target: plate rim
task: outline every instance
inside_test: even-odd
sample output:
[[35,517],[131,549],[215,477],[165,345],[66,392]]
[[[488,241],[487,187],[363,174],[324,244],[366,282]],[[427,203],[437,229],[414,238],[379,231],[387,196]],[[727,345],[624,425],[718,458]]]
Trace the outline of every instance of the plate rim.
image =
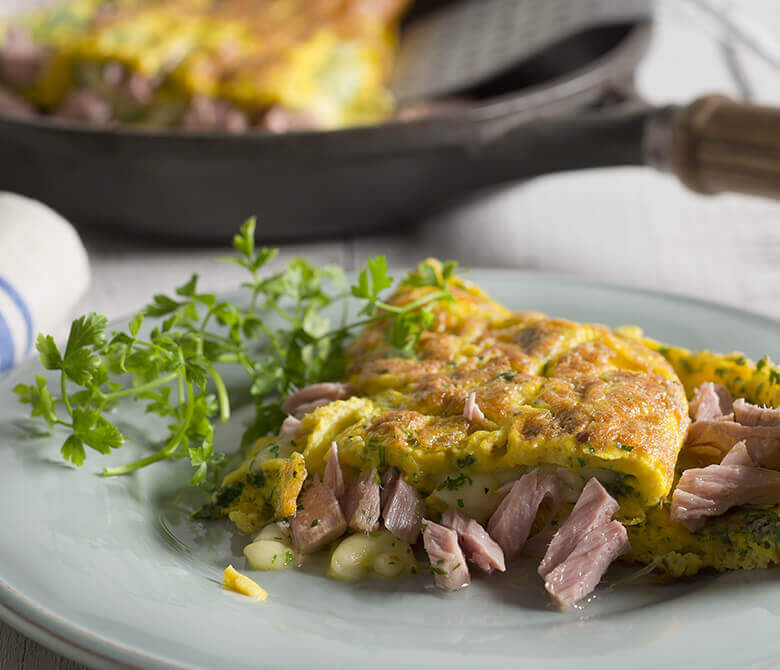
[[[96,633],[57,614],[21,593],[0,576],[0,619],[15,630],[57,653],[92,667],[113,667],[134,670],[153,667],[163,670],[178,670],[192,667]],[[606,290],[627,295],[640,295],[655,299],[668,300],[683,305],[692,305],[758,324],[770,329],[780,329],[780,320],[747,309],[692,296],[654,289],[580,278],[573,274],[516,268],[496,268],[468,266],[465,279],[471,281],[470,274],[492,275],[497,278],[506,277],[534,277],[549,281],[572,284],[579,288]],[[36,358],[32,357],[19,365],[0,380],[0,390],[9,387],[21,374],[34,366]],[[109,326],[119,326],[129,320],[130,314],[110,320]],[[410,269],[392,265],[390,272],[404,272]],[[238,291],[217,293],[223,297],[239,295]]]

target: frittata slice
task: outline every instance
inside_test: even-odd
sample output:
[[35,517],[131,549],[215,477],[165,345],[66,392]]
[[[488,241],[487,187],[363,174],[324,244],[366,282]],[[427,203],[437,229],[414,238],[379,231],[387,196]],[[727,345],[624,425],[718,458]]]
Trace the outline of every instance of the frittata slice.
[[[371,467],[395,466],[427,499],[432,512],[445,508],[450,500],[473,518],[484,519],[498,504],[497,488],[534,467],[567,470],[577,495],[587,479],[596,474],[621,503],[621,518],[628,523],[642,520],[645,510],[665,499],[671,489],[677,457],[689,424],[686,394],[670,363],[642,342],[599,325],[581,324],[532,312],[513,313],[485,296],[479,289],[461,278],[453,278],[448,286],[455,300],[436,304],[433,322],[410,356],[397,352],[388,343],[386,322],[376,322],[363,331],[350,346],[347,381],[358,391],[353,398],[331,402],[304,416],[294,450],[303,454],[308,472],[323,474],[327,454],[334,440],[348,479]],[[429,287],[404,286],[389,300],[391,305],[409,304],[433,290]],[[485,418],[474,423],[464,416],[465,400],[473,392]],[[236,511],[235,504],[226,508],[229,515]]]

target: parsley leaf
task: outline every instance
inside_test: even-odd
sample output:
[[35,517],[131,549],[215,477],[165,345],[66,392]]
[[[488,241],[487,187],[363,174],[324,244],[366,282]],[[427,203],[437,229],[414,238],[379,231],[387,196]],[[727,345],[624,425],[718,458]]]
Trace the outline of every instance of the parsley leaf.
[[[279,250],[255,247],[255,219],[248,219],[234,238],[235,255],[224,259],[245,269],[249,275],[242,285],[248,300],[238,305],[200,289],[197,274],[176,288],[173,295],[158,294],[130,320],[125,331],[108,333],[107,317],[92,312],[73,321],[64,348],[59,348],[53,336],[40,334],[36,343],[42,367],[60,375],[56,396],[45,377],[38,375],[34,384],[18,384],[14,390],[19,400],[29,406],[31,415],[44,421],[49,429],[64,432],[61,453],[68,462],[83,465],[87,447],[104,455],[122,446],[128,439],[111,420],[110,410],[125,397],[142,403],[146,413],[167,419],[169,431],[153,453],[123,466],[104,469],[104,476],[123,475],[168,459],[188,458],[194,469],[191,484],[213,483],[226,458],[213,448],[214,423],[231,419],[231,396],[222,378],[222,366],[231,365],[243,370],[257,411],[241,439],[244,448],[261,436],[277,433],[285,415],[281,408],[283,397],[309,384],[343,378],[346,366],[345,346],[355,328],[387,320],[386,341],[401,355],[412,354],[421,336],[434,322],[434,306],[453,298],[447,287],[457,264],[424,261],[401,284],[429,289],[403,306],[388,303],[382,296],[394,284],[383,255],[369,259],[354,285],[349,287],[342,269],[334,266],[317,267],[302,258],[295,258],[281,268],[268,272]],[[357,299],[361,318],[348,322],[347,298]],[[328,311],[341,306],[341,322],[333,327]],[[376,460],[381,467],[385,459],[383,445],[377,445]]]
[[360,271],[357,284],[351,287],[351,292],[353,296],[367,301],[367,304],[361,309],[360,314],[370,315],[374,312],[380,293],[391,286],[393,282],[393,278],[388,275],[388,271],[386,260],[382,255],[374,258],[369,258],[367,262],[367,268]]

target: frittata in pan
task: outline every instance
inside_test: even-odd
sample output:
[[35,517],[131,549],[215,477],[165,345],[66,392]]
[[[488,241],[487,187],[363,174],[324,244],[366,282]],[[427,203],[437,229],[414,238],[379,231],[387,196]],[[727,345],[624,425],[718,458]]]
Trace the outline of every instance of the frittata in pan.
[[392,111],[392,99],[385,85],[394,50],[397,21],[408,3],[404,0],[377,2],[370,0],[69,0],[0,26],[0,104],[6,99],[24,111],[23,100],[63,118],[101,123],[118,122],[152,126],[239,131],[255,126],[276,132],[294,129],[331,128],[374,122],[384,118]]
[[[438,303],[413,352],[399,353],[385,321],[372,322],[351,344],[346,379],[299,390],[284,405],[290,414],[278,436],[260,439],[237,470],[227,477],[205,513],[228,516],[242,533],[259,534],[246,553],[255,568],[280,569],[295,565],[304,554],[332,544],[331,573],[340,578],[358,578],[373,570],[380,574],[404,574],[417,569],[411,546],[421,537],[437,583],[446,588],[460,588],[469,582],[467,561],[487,572],[501,570],[520,553],[542,557],[538,570],[555,601],[568,606],[588,594],[614,559],[650,564],[672,576],[691,575],[708,566],[718,570],[761,567],[778,562],[780,524],[780,446],[780,411],[762,407],[780,405],[780,374],[766,358],[754,364],[738,354],[727,357],[666,347],[644,338],[638,328],[616,329],[572,322],[533,312],[511,313],[464,280],[453,276],[446,287],[453,299]],[[388,302],[387,310],[418,302],[435,289],[410,281]],[[443,272],[439,263],[429,260],[426,271]],[[333,546],[346,531],[353,534]]]

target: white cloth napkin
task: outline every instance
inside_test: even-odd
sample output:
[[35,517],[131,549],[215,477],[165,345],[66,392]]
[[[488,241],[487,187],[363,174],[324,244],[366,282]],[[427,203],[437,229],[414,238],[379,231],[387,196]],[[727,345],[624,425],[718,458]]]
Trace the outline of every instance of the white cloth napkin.
[[36,333],[57,331],[66,319],[70,318],[73,309],[88,287],[90,276],[87,254],[77,233],[67,220],[40,202],[11,193],[0,192],[0,375],[34,352]]

